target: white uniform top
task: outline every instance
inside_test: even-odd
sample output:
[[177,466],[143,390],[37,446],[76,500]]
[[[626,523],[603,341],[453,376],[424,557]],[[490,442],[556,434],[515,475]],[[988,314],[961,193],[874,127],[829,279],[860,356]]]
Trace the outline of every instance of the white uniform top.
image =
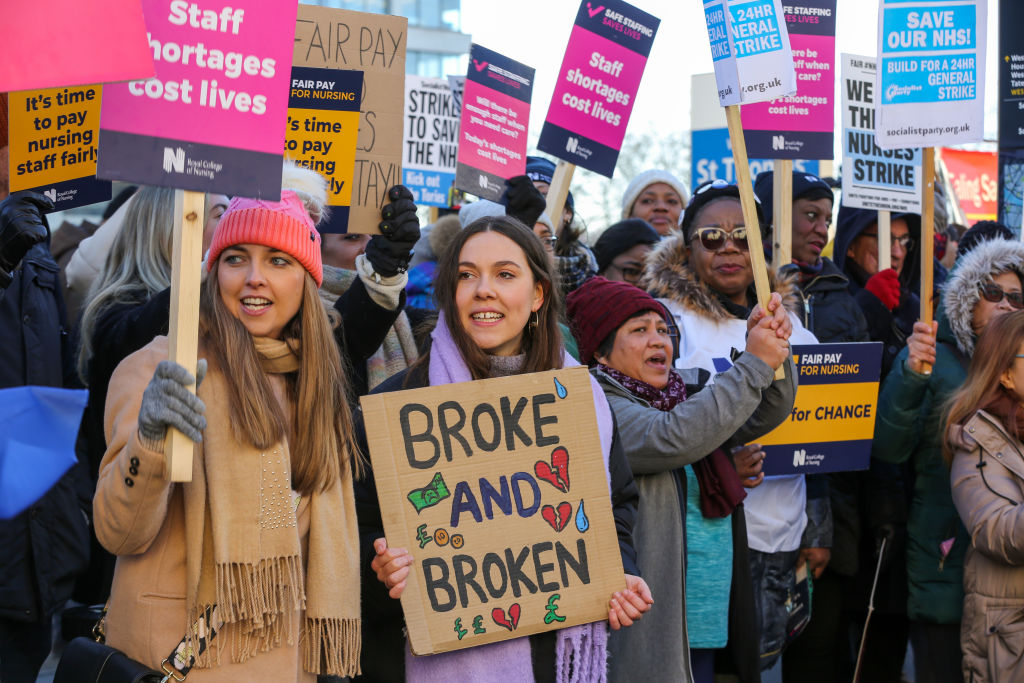
[[[754,489],[748,489],[744,504],[749,548],[768,553],[797,550],[807,523],[806,510],[806,489],[804,475],[765,476],[762,483]],[[712,373],[711,384],[715,376],[731,367],[730,352],[732,348],[743,350],[746,344],[746,320],[733,318],[715,320],[705,315],[684,308],[676,302],[661,299],[673,316],[680,332],[678,369],[701,367]],[[790,313],[793,329],[790,344],[817,344],[817,339],[802,324],[796,316]]]

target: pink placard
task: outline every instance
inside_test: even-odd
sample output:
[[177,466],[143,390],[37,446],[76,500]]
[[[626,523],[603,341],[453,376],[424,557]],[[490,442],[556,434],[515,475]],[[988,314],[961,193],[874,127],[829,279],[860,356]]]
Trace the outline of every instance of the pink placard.
[[297,5],[293,0],[236,0],[229,6],[206,9],[184,0],[142,0],[147,22],[149,50],[156,67],[156,77],[147,81],[137,81],[105,87],[100,126],[106,130],[275,154],[283,153],[284,131]]
[[745,105],[743,109],[743,123],[745,129],[799,132],[831,132],[834,127],[834,111],[833,107],[835,38],[830,36],[790,34],[798,86],[797,95],[776,100]]
[[572,31],[547,116],[546,121],[616,150],[620,149],[647,58],[575,24]]
[[146,47],[146,27],[140,0],[105,0],[101,3],[78,0],[14,0],[3,4],[3,20],[0,24],[0,92],[112,82],[153,76],[154,71],[152,59]]
[[525,173],[525,159],[527,146],[526,129],[529,118],[530,104],[467,79],[463,99],[464,112],[461,121],[458,161],[501,178],[509,178]]

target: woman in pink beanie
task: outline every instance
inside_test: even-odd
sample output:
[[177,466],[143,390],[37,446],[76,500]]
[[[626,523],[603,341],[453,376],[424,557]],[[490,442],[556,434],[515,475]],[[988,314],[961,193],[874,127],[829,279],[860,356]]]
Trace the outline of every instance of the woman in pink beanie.
[[[153,668],[172,667],[191,681],[313,681],[318,673],[350,677],[359,673],[360,629],[358,533],[351,480],[361,467],[352,439],[352,417],[345,397],[347,382],[329,320],[317,292],[322,276],[320,236],[300,196],[286,189],[279,201],[233,198],[213,236],[200,297],[200,362],[196,378],[168,358],[167,338],[159,337],[118,365],[108,391],[105,425],[108,447],[101,465],[94,506],[96,532],[101,543],[118,557],[106,623],[107,643]],[[171,483],[165,469],[164,442],[169,426],[181,430],[195,443],[194,475],[191,482]]]

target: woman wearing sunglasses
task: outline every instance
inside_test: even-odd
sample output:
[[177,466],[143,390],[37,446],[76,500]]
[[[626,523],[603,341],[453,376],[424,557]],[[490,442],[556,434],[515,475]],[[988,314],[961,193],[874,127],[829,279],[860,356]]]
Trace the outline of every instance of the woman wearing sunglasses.
[[944,288],[937,320],[930,325],[918,321],[905,349],[899,355],[880,392],[872,455],[890,463],[911,463],[916,473],[907,529],[908,615],[910,622],[910,639],[918,675],[933,673],[929,681],[960,681],[960,627],[963,598],[963,558],[970,541],[953,505],[948,470],[941,457],[943,438],[941,419],[946,400],[964,384],[979,335],[993,319],[1023,307],[1022,284],[1024,277],[1024,245],[1016,241],[994,240],[982,244],[961,258]]
[[[702,368],[715,376],[733,366],[731,350],[745,348],[748,317],[756,302],[748,239],[762,239],[760,225],[745,226],[737,187],[719,180],[699,185],[683,215],[680,233],[663,240],[649,257],[643,284],[654,297],[660,297],[674,318],[680,332],[678,368]],[[795,586],[795,568],[801,547],[816,547],[825,540],[812,539],[813,546],[802,546],[801,539],[808,522],[804,476],[765,476],[757,488],[750,488],[742,512],[733,515],[733,539],[734,556],[728,639],[733,662],[753,673],[743,679],[756,678],[758,667],[767,667],[776,659],[787,637],[785,604]],[[689,563],[687,613],[699,614],[702,609],[720,609],[730,593],[727,585],[724,595],[690,589],[699,583],[700,563]],[[694,617],[689,646],[696,650],[720,648],[726,643],[725,629],[700,629],[701,619]],[[785,306],[792,311],[797,302],[795,276],[783,279],[769,275]],[[759,465],[765,456],[757,445],[741,448],[733,458],[742,469]],[[815,343],[815,339],[791,312],[791,343]],[[795,370],[787,360],[787,382]],[[762,633],[760,644],[751,634]],[[722,434],[723,444],[732,435]],[[779,577],[768,582],[763,576]]]

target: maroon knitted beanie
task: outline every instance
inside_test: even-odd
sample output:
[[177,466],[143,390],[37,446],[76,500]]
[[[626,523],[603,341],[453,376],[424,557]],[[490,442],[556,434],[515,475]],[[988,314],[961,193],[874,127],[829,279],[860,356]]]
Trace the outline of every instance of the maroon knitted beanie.
[[662,304],[647,293],[633,285],[619,281],[611,281],[599,275],[588,280],[566,297],[567,311],[579,348],[581,362],[590,364],[597,349],[607,336],[636,314],[649,310],[656,312],[668,322],[669,314]]

